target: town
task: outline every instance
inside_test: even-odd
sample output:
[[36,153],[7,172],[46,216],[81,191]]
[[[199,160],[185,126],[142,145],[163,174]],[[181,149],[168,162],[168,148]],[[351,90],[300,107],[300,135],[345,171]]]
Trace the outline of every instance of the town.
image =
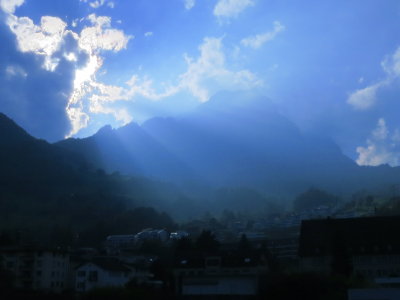
[[[68,299],[88,299],[109,293],[116,300],[119,296],[141,294],[146,299],[196,298],[263,299],[275,294],[274,299],[288,299],[298,293],[314,297],[319,294],[327,296],[336,292],[337,299],[366,300],[383,295],[388,299],[398,299],[400,291],[400,244],[397,239],[400,234],[400,216],[376,216],[376,201],[370,199],[366,201],[359,201],[357,206],[346,204],[347,210],[340,206],[320,206],[306,212],[291,213],[262,220],[244,221],[225,211],[221,220],[209,217],[183,224],[181,229],[171,232],[165,229],[145,229],[137,233],[106,236],[99,247],[58,247],[48,248],[25,244],[3,245],[0,249],[0,261],[3,293],[11,295],[39,295],[43,297],[54,295]],[[314,291],[316,279],[326,290]],[[288,284],[299,284],[292,291],[283,287]],[[334,291],[332,286],[339,289]]]

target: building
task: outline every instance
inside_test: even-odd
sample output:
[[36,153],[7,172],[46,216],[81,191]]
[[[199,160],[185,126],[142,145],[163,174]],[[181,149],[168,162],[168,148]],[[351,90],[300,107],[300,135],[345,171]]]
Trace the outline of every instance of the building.
[[27,248],[20,248],[6,248],[0,249],[1,261],[4,269],[11,271],[15,277],[15,286],[17,289],[36,290],[54,292],[58,293],[66,290],[71,287],[70,272],[70,254],[64,251]]
[[207,299],[216,296],[226,296],[230,299],[235,297],[242,298],[253,297],[258,294],[260,286],[260,279],[262,275],[266,273],[268,269],[265,263],[258,257],[249,257],[226,255],[207,256],[197,255],[178,259],[174,268],[175,286],[177,295],[184,297],[194,297]]
[[170,237],[168,237],[172,240],[179,240],[184,238],[188,238],[190,234],[185,231],[179,230],[180,231],[172,232],[170,233]]
[[130,249],[134,247],[136,242],[136,237],[133,233],[129,235],[111,235],[107,237],[105,242],[104,245],[107,253],[111,255],[119,254],[121,250],[128,249]]
[[400,216],[392,216],[388,217],[372,217],[341,219],[307,220],[302,222],[300,236],[299,249],[300,265],[303,270],[308,270],[327,273],[342,271],[359,275],[372,280],[379,278],[396,277],[400,277]]
[[78,292],[86,292],[94,288],[109,287],[122,287],[135,277],[135,268],[128,265],[115,258],[109,257],[96,257],[92,261],[83,263],[75,269],[75,290]]
[[289,236],[291,237],[286,237],[270,239],[267,242],[267,246],[269,250],[270,250],[272,255],[278,259],[284,260],[287,259],[294,260],[298,258],[298,236]]
[[370,288],[368,289],[350,289],[348,292],[348,300],[396,300],[400,299],[400,289],[394,289],[378,288],[372,289],[374,288]]
[[135,237],[138,242],[150,241],[154,241],[167,242],[169,239],[170,235],[166,230],[162,229],[145,229],[138,233],[137,233]]

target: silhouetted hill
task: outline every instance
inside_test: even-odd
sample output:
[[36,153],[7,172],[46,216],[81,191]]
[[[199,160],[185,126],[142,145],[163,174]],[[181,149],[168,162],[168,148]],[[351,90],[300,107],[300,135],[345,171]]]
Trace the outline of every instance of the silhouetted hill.
[[316,186],[337,193],[345,193],[368,187],[370,188],[384,184],[390,184],[400,177],[400,169],[384,167],[373,168],[361,167],[342,153],[336,144],[326,138],[304,136],[294,124],[278,112],[268,98],[248,93],[231,93],[226,92],[218,94],[193,113],[177,118],[152,118],[140,126],[133,123],[118,129],[104,128],[93,136],[85,139],[72,139],[60,142],[59,145],[82,154],[93,163],[102,167],[109,171],[120,171],[128,174],[143,175],[175,182],[202,182],[214,187],[223,186],[246,186],[277,195],[293,195],[303,191],[311,186]]
[[0,144],[2,146],[6,146],[21,142],[28,141],[32,141],[34,138],[30,136],[27,132],[20,127],[12,120],[4,114],[0,112],[0,137],[1,135]]
[[[98,243],[108,235],[127,231],[131,233],[150,226],[170,227],[175,225],[167,215],[159,213],[153,209],[142,210],[146,212],[141,221],[128,219],[129,215],[141,214],[138,209],[145,206],[162,208],[180,197],[178,190],[171,185],[159,183],[142,178],[124,177],[117,174],[108,175],[102,170],[87,163],[84,157],[77,153],[32,137],[5,115],[0,113],[0,244],[16,241],[16,235],[24,243],[38,243],[42,245],[54,245],[58,243],[66,245],[78,244],[91,245]],[[118,226],[122,222],[129,227],[124,228]],[[106,128],[98,134],[106,134]]]

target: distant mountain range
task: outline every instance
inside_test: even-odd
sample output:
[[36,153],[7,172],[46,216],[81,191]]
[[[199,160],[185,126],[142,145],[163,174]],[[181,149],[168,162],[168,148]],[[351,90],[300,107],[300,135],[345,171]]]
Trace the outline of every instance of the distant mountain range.
[[117,171],[126,174],[139,175],[185,185],[196,183],[213,187],[230,186],[250,187],[274,195],[294,195],[312,186],[325,189],[338,194],[353,192],[360,189],[378,187],[398,183],[400,179],[400,168],[392,168],[388,166],[372,167],[361,167],[343,154],[335,143],[327,139],[306,136],[290,121],[278,112],[266,97],[244,93],[231,93],[225,92],[218,94],[208,102],[201,105],[195,112],[175,118],[153,118],[140,125],[132,123],[117,129],[106,126],[90,137],[81,139],[67,139],[55,144],[60,147],[81,155],[91,164],[102,168],[108,172]]
[[147,211],[150,216],[137,223],[140,207],[152,207],[166,212],[179,221],[198,216],[208,211],[216,215],[227,209],[238,212],[268,214],[279,208],[275,205],[288,204],[280,200],[290,200],[311,187],[322,189],[337,195],[348,195],[364,189],[371,191],[380,188],[390,191],[390,187],[399,183],[400,169],[387,166],[373,167],[361,167],[342,154],[338,146],[326,139],[305,136],[295,125],[275,110],[267,98],[245,94],[221,93],[190,114],[176,118],[154,118],[141,125],[133,123],[117,129],[106,126],[90,137],[82,139],[69,139],[53,144],[32,137],[9,118],[0,112],[0,245],[4,239],[2,232],[29,231],[31,238],[46,241],[50,244],[57,242],[56,237],[62,237],[62,241],[70,243],[78,232],[82,238],[79,243],[96,243],[107,235],[145,226],[172,225],[170,218],[151,209]]

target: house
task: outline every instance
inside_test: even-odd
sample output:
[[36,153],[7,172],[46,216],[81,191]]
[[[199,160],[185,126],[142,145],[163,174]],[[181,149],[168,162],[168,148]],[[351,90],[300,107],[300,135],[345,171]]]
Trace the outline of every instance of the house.
[[32,248],[18,247],[16,248],[4,248],[0,249],[1,261],[5,269],[12,272],[15,277],[15,286],[17,289],[36,290],[59,293],[70,288],[71,284],[70,277],[70,257],[69,253],[61,250],[38,249]]
[[111,255],[118,254],[121,250],[133,248],[135,246],[136,240],[136,236],[133,234],[129,234],[125,235],[111,235],[107,237],[105,242],[104,245],[107,253]]
[[138,242],[151,241],[156,241],[167,242],[169,239],[170,235],[166,230],[162,229],[145,229],[135,235],[136,239]]
[[86,292],[94,288],[109,287],[122,287],[130,281],[135,278],[144,280],[144,276],[148,275],[136,269],[134,266],[133,266],[123,262],[117,258],[111,257],[97,257],[92,260],[81,264],[75,270],[75,290],[78,292]]
[[149,273],[148,268],[139,263],[129,263],[118,258],[106,256],[104,257],[96,257],[91,260],[81,264],[75,268],[75,291],[80,292],[86,292],[94,288],[109,287],[122,287],[132,280],[134,280],[138,283],[147,282],[152,275]]
[[302,222],[300,235],[299,248],[300,265],[303,270],[308,270],[327,273],[331,273],[337,271],[342,271],[359,275],[372,280],[379,278],[392,277],[400,277],[400,216],[383,217],[371,217],[340,219],[308,220]]

